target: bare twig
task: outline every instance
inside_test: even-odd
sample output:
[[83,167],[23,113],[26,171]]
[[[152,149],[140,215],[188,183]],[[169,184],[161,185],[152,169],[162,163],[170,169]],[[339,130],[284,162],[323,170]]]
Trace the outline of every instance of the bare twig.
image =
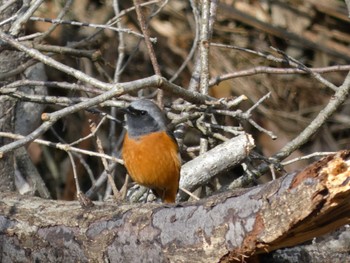
[[268,92],[267,94],[262,97],[255,103],[254,104],[251,108],[248,109],[245,114],[246,114],[250,115],[254,109],[255,109],[264,101],[269,98],[270,98],[271,92]]
[[[120,79],[120,75],[122,71],[122,64],[124,60],[125,54],[125,45],[124,36],[123,32],[118,32],[118,37],[119,41],[118,48],[118,56],[115,69],[114,76],[114,82],[117,83],[118,83]],[[116,17],[117,16],[120,14],[119,5],[117,0],[113,0],[113,6]],[[122,28],[122,24],[120,20],[118,20],[117,23],[117,28]]]
[[[239,119],[248,121],[251,125],[260,131],[265,133],[273,139],[275,139],[278,137],[272,133],[274,132],[269,131],[262,127],[253,120],[251,119],[251,115],[252,111],[256,109],[260,104],[268,98],[270,97],[270,93],[268,93],[261,98],[250,108],[245,112],[243,112],[240,110],[232,111],[228,110],[214,109],[213,112],[224,115],[230,116],[234,118],[238,118]],[[244,99],[244,98],[245,97],[241,98]],[[237,101],[242,101],[240,100],[239,100]]]
[[107,90],[110,89],[110,86],[106,85],[106,83],[100,81],[78,70],[76,70],[57,61],[49,57],[44,55],[38,51],[32,48],[27,47],[14,39],[0,30],[0,38],[14,47],[24,52],[34,58],[39,60],[45,64],[53,67],[61,71],[66,73],[79,79],[84,79],[86,83],[87,82],[103,90]]
[[[107,22],[107,25],[112,25],[116,24],[119,19],[124,16],[130,12],[134,11],[136,8],[137,7],[133,6],[131,7],[130,7],[121,11],[120,13],[113,18]],[[144,3],[140,3],[140,6],[143,7],[157,3],[158,3],[162,0],[152,0],[154,1],[149,1]]]
[[17,0],[9,0],[5,2],[4,2],[2,6],[0,6],[0,13],[4,12],[6,9],[17,2]]
[[37,61],[33,59],[30,60],[26,62],[14,69],[10,70],[6,72],[1,72],[0,75],[0,80],[5,80],[17,75],[22,72],[23,72],[28,68],[33,65],[37,63]]
[[0,22],[0,26],[3,26],[10,23],[15,20],[18,16],[17,14],[14,15],[8,18],[3,20]]
[[199,20],[199,13],[197,8],[194,4],[192,0],[190,1],[195,23],[195,35],[191,49],[189,53],[184,61],[177,71],[175,72],[169,81],[172,82],[174,81],[187,65],[189,62],[193,57],[198,46],[199,40],[199,29],[200,25]]
[[[61,11],[60,12],[57,17],[57,20],[61,20],[69,10],[73,2],[73,0],[67,0],[65,4]],[[36,39],[36,41],[39,41],[43,39],[47,36],[49,35],[55,30],[58,25],[59,24],[53,24],[49,29]]]
[[[142,32],[144,36],[146,47],[147,47],[150,58],[153,68],[154,71],[156,75],[161,76],[161,72],[160,69],[155,53],[154,49],[150,40],[149,37],[150,36],[148,28],[146,24],[144,16],[141,10],[141,8],[139,0],[133,0],[136,10],[137,16],[140,26]],[[157,96],[158,103],[161,108],[163,108],[163,93],[164,92],[160,91]]]
[[249,118],[248,121],[251,125],[261,132],[266,133],[270,138],[274,140],[278,138],[277,137],[273,132],[266,129],[262,127],[253,120]]
[[[38,21],[50,23],[55,24],[64,24],[76,26],[81,26],[97,28],[104,29],[108,29],[117,32],[121,32],[129,34],[136,36],[140,38],[144,38],[144,36],[143,35],[133,31],[129,29],[112,27],[113,26],[97,24],[89,23],[75,21],[71,21],[56,19],[52,19],[37,17],[31,17],[30,20],[34,21]],[[157,42],[156,38],[149,38],[150,43],[151,42]]]
[[[93,184],[90,189],[86,192],[86,196],[90,198],[92,198],[96,193],[104,184],[107,179],[107,175],[106,171],[103,171],[103,172]],[[115,169],[117,163],[113,162],[109,167],[109,170],[112,171]]]
[[[93,173],[89,165],[82,156],[83,155],[79,153],[74,151],[70,151],[73,153],[74,157],[78,158],[80,163],[82,164],[87,172],[92,183],[93,183],[96,181],[94,177]],[[50,129],[50,130],[61,143],[65,145],[66,144],[68,144],[56,131],[52,126]]]
[[291,66],[299,68],[307,72],[321,83],[323,84],[334,91],[338,90],[337,89],[336,85],[335,85],[324,78],[319,74],[311,70],[299,61],[289,56],[284,52],[276,48],[272,47],[271,46],[272,49],[280,54],[281,54],[286,58],[287,64],[288,62]]
[[305,160],[313,158],[313,157],[326,156],[333,154],[336,154],[336,152],[314,152],[314,153],[303,156],[298,157],[287,161],[281,162],[281,165],[285,166],[302,160]]
[[103,92],[100,90],[88,87],[74,83],[63,82],[49,81],[41,81],[24,79],[22,80],[15,81],[1,87],[1,89],[10,90],[10,89],[19,87],[24,86],[43,86],[51,88],[59,88],[77,91],[83,91],[89,93],[97,94],[101,94]]
[[229,45],[218,43],[213,43],[213,42],[209,44],[212,46],[216,46],[216,47],[232,49],[241,51],[258,56],[274,62],[281,63],[286,62],[285,59],[279,58],[276,57],[270,54],[266,54],[262,52],[253,50],[246,48],[241,47],[233,45]]
[[[96,134],[99,129],[106,119],[107,117],[108,116],[104,116],[97,125],[94,122],[93,130],[91,127],[91,133],[90,133],[86,136],[82,138],[80,138],[77,140],[69,144],[71,146],[75,145],[79,143],[92,137],[96,137]],[[104,154],[103,152],[102,154]]]
[[204,0],[202,4],[201,28],[200,33],[200,58],[201,64],[200,87],[200,91],[203,95],[208,93],[209,73],[209,42],[210,32],[209,25],[210,5],[210,1],[208,0]]
[[[124,35],[122,32],[118,32],[118,38],[119,42],[118,47],[118,55],[116,63],[113,82],[115,83],[119,83],[120,81],[121,74],[125,68],[121,66],[124,61],[125,55],[125,42]],[[111,154],[116,148],[117,140],[115,135],[116,133],[116,124],[114,121],[110,121],[109,135],[110,145],[110,149],[108,150]],[[119,4],[117,0],[113,0],[113,6],[116,17],[118,17],[120,13],[120,11]],[[117,113],[116,107],[112,107],[110,111],[111,116],[115,118]],[[122,24],[121,20],[118,20],[116,24],[117,24],[117,28],[122,28]]]
[[[333,84],[324,78],[319,74],[315,71],[313,71],[298,61],[289,56],[282,51],[272,47],[270,48],[272,49],[283,56],[283,58],[278,58],[270,54],[265,54],[261,52],[248,49],[231,45],[227,45],[215,43],[211,43],[212,46],[234,49],[242,51],[262,57],[268,60],[273,61],[279,63],[287,63],[293,67],[299,70],[301,70],[311,75],[320,82],[334,91],[336,91],[337,87]],[[213,84],[213,81],[210,83]]]
[[59,54],[69,55],[77,57],[84,57],[88,58],[93,61],[97,61],[97,60],[101,59],[101,53],[100,51],[90,50],[86,50],[76,49],[69,47],[64,47],[51,45],[47,45],[31,43],[23,43],[22,41],[22,44],[40,51],[51,52]]
[[[111,174],[111,170],[108,168],[110,167],[106,159],[105,158],[101,158],[104,168],[106,172],[109,183],[112,188],[115,199],[118,200],[119,198],[119,192],[116,186],[113,178]],[[104,154],[102,143],[98,136],[96,136],[97,128],[96,124],[95,123],[91,121],[90,124],[90,128],[92,133],[93,133],[96,140],[97,147],[98,151],[100,154]]]
[[[81,149],[71,146],[68,144],[59,143],[55,143],[48,141],[40,139],[36,139],[31,141],[43,145],[55,148],[61,150],[69,152],[75,152],[87,155],[92,156],[103,158],[113,161],[117,163],[123,164],[122,160],[111,156],[90,151]],[[17,134],[10,133],[4,132],[0,132],[0,137],[5,137],[17,140],[23,139],[26,137],[25,136]]]
[[[214,19],[216,15],[216,9],[212,7],[216,5],[215,1],[204,0],[202,3],[201,16],[200,41],[200,63],[201,67],[200,74],[200,92],[205,95],[209,94],[208,93],[209,85],[209,73],[210,75],[209,68],[209,44],[212,33],[213,27]],[[200,154],[202,154],[208,150],[208,140],[205,138],[200,138]],[[212,19],[210,24],[210,18]]]
[[72,165],[74,178],[76,187],[76,195],[79,202],[82,207],[85,208],[94,206],[94,205],[90,199],[85,196],[82,192],[80,188],[78,177],[76,170],[75,162],[73,157],[71,153],[69,152],[67,152],[68,155]]
[[[217,85],[222,81],[230,79],[261,74],[311,74],[298,68],[279,68],[263,66],[258,66],[253,68],[245,70],[242,70],[214,77],[209,81],[209,86]],[[325,67],[319,68],[309,68],[312,72],[319,73],[337,72],[342,71],[350,71],[350,65],[336,65],[334,66]]]
[[201,199],[199,198],[191,192],[186,189],[182,187],[178,188],[186,194],[193,198],[193,199],[198,201],[199,200]]
[[[24,6],[19,10],[19,14],[16,21],[12,24],[10,31],[11,35],[16,36],[17,36],[20,31],[22,27],[28,20],[31,16],[40,6],[44,1],[45,0],[35,0],[37,1],[33,1],[30,3],[28,8]],[[26,11],[23,12],[22,9]]]
[[77,195],[80,195],[78,194],[82,192],[81,191],[78,178],[76,170],[76,167],[74,159],[71,153],[69,152],[67,152],[68,155],[71,162],[73,173],[74,178],[76,186]]

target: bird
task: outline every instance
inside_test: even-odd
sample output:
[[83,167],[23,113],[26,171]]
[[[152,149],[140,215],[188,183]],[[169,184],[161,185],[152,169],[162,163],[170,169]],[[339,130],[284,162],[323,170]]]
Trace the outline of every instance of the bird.
[[164,203],[174,203],[179,187],[181,163],[181,159],[178,145],[173,135],[167,128],[167,118],[163,111],[152,101],[148,99],[140,99],[130,103],[130,105],[123,110],[126,116],[126,133],[123,141],[122,152],[122,157],[128,173],[135,182],[146,187],[150,188],[157,197],[161,198]]

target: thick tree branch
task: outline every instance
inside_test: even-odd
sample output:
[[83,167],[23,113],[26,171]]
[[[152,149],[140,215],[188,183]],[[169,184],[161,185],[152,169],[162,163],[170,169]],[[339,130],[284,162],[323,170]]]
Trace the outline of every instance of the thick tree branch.
[[[190,191],[193,191],[200,186],[204,185],[215,176],[241,163],[249,154],[255,145],[252,136],[248,134],[244,134],[233,138],[221,144],[183,165],[181,169],[181,173],[180,186]],[[185,193],[181,193],[181,197],[185,197]]]
[[77,202],[69,202],[52,201],[9,193],[0,192],[0,237],[4,248],[2,261],[15,261],[36,260],[45,262],[92,261],[133,262],[145,257],[148,261],[195,262],[227,262],[249,260],[251,256],[288,246],[292,246],[331,231],[349,222],[350,214],[350,151],[343,151],[314,163],[299,174],[291,174],[261,186],[236,192],[228,192],[193,203],[183,203],[173,206],[165,206],[161,204],[133,204],[97,203],[94,207],[83,210]]

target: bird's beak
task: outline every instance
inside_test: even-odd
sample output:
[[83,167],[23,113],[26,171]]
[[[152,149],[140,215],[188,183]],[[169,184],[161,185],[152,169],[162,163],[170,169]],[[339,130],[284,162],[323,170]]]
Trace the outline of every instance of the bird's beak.
[[120,108],[117,110],[125,114],[129,114],[130,112],[130,111],[129,107],[123,107],[125,108]]

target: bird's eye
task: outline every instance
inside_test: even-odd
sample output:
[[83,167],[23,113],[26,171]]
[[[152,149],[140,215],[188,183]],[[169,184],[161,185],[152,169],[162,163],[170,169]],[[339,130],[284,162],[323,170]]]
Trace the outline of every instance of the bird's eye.
[[127,108],[127,112],[132,115],[137,116],[141,116],[146,115],[147,111],[143,110],[136,109],[130,106],[128,107]]

